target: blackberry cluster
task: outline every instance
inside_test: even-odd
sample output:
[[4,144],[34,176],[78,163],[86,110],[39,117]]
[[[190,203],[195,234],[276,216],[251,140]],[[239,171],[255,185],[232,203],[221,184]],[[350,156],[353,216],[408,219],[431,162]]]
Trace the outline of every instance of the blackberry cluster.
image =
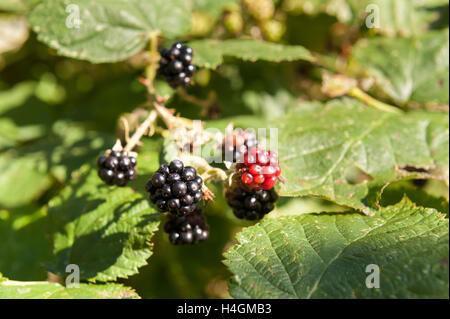
[[193,55],[193,49],[178,42],[169,49],[162,49],[160,52],[161,57],[160,61],[160,65],[158,70],[158,74],[166,78],[171,87],[183,86],[186,87],[191,83],[191,79],[197,69],[193,63],[192,65]]
[[136,158],[132,156],[126,151],[110,151],[109,154],[99,157],[97,162],[98,168],[98,175],[106,184],[110,185],[125,186],[130,180],[134,180],[137,175],[136,168],[137,162]]
[[253,133],[246,131],[241,131],[235,130],[224,138],[222,149],[223,156],[223,160],[231,161],[235,163],[242,163],[244,160],[244,156],[247,154],[248,150],[258,145],[256,138]]
[[239,184],[238,186],[227,191],[225,196],[229,205],[233,208],[233,213],[237,218],[251,220],[257,220],[262,218],[274,209],[274,203],[278,200],[278,195],[273,189],[269,190],[257,190],[249,189]]
[[237,164],[236,168],[241,177],[241,181],[253,189],[261,189],[268,190],[274,187],[278,180],[281,170],[279,165],[278,154],[272,151],[267,151],[254,147],[247,152],[244,157],[244,163]]
[[208,227],[202,214],[202,206],[197,206],[194,212],[189,214],[185,216],[177,217],[173,217],[165,224],[164,228],[165,232],[169,234],[169,239],[171,243],[175,245],[184,244],[195,244],[207,240],[209,236],[209,232]]
[[203,181],[201,177],[197,175],[196,169],[190,166],[186,166],[179,160],[173,160],[169,165],[165,164],[161,165],[159,169],[154,174],[152,178],[147,183],[146,188],[150,195],[151,202],[155,204],[161,212],[169,211],[172,215],[183,216],[192,213],[196,210],[202,197],[202,191]]

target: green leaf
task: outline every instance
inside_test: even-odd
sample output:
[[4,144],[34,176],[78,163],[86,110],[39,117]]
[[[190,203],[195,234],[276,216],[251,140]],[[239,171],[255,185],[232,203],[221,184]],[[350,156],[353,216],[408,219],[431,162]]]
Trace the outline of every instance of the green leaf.
[[[433,28],[440,22],[440,16],[448,12],[448,0],[397,0],[393,1],[387,0],[351,0],[350,3],[353,8],[355,17],[362,17],[358,24],[365,25],[367,17],[370,22],[372,20],[370,15],[377,14],[379,19],[379,26],[370,29],[388,36],[394,36],[398,35],[405,36],[410,36],[424,33],[428,30]],[[374,11],[373,6],[376,6],[376,11]],[[372,7],[367,6],[372,5]]]
[[8,277],[17,280],[46,280],[47,274],[42,264],[49,260],[51,255],[50,245],[45,236],[45,219],[47,212],[45,208],[39,208],[31,205],[25,207],[9,210],[0,210],[0,271]]
[[377,199],[377,204],[383,207],[396,204],[402,200],[405,196],[418,206],[433,208],[442,213],[448,216],[449,212],[449,202],[447,198],[436,196],[433,192],[431,193],[424,188],[419,188],[409,181],[400,181],[387,186],[380,195],[381,197]]
[[190,42],[190,46],[195,50],[194,61],[198,66],[209,68],[215,68],[223,62],[223,56],[230,56],[238,58],[247,61],[253,61],[262,60],[274,62],[301,60],[309,61],[313,61],[314,59],[310,52],[303,47],[298,45],[292,46],[277,44],[269,42],[259,41],[247,39],[234,39],[225,41],[205,40],[199,40]]
[[48,168],[45,158],[45,154],[41,152],[25,153],[21,153],[14,149],[0,154],[0,207],[16,207],[26,204],[32,200],[36,199],[46,191],[51,185],[53,181],[47,170]]
[[20,11],[25,11],[27,7],[23,0],[3,0],[0,4],[0,10],[5,11],[15,12]]
[[155,250],[150,263],[141,269],[138,274],[126,280],[124,284],[134,287],[142,298],[179,298],[183,299],[200,298],[229,298],[226,282],[230,275],[228,270],[222,262],[223,258],[222,251],[237,230],[237,225],[229,221],[225,214],[228,207],[224,199],[218,196],[214,202],[207,205],[204,210],[208,225],[213,232],[208,240],[197,245],[191,245],[175,246],[170,243],[167,233],[161,228],[152,240],[155,244]]
[[78,288],[76,287],[66,288],[60,284],[42,281],[40,282],[33,282],[4,280],[6,281],[0,281],[0,299],[138,299],[139,297],[133,289],[119,284],[111,284],[98,285],[81,283]]
[[449,34],[448,29],[440,32],[430,32],[421,36],[406,39],[398,38],[377,38],[366,40],[362,40],[355,46],[353,56],[367,71],[375,80],[376,88],[400,105],[408,103],[429,104],[449,104]]
[[[434,178],[442,180],[448,184],[449,172],[449,118],[439,113],[419,111],[402,114],[382,112],[351,99],[340,99],[323,105],[317,104],[305,104],[273,122],[270,127],[278,128],[280,142],[278,146],[281,169],[286,181],[280,184],[281,196],[318,196],[342,205],[354,208],[369,214],[374,210],[367,206],[367,198],[369,191],[378,190],[387,183],[404,178],[423,175],[427,178]],[[418,172],[419,168],[426,170],[426,174]]]
[[209,129],[216,129],[223,133],[229,123],[233,123],[233,127],[242,129],[264,127],[267,125],[267,119],[263,118],[259,116],[251,115],[239,115],[237,116],[229,117],[216,120],[209,120],[205,122],[205,127]]
[[324,13],[335,17],[341,22],[360,25],[369,27],[374,21],[375,14],[379,20],[379,25],[370,29],[377,33],[389,36],[409,36],[423,33],[430,29],[435,28],[440,21],[441,17],[448,9],[448,0],[397,0],[393,1],[389,0],[317,0],[313,1],[303,0],[288,0],[283,3],[283,8],[288,12],[295,14],[302,14],[316,15],[320,13]]
[[0,4],[0,10],[10,12],[19,12],[19,13],[28,11],[32,6],[42,0],[2,0]]
[[207,13],[212,16],[215,17],[219,16],[225,6],[232,4],[238,4],[238,0],[193,0],[193,9],[203,12]]
[[162,163],[169,163],[175,158],[179,158],[180,153],[179,155],[180,150],[178,146],[174,141],[174,137],[171,135],[169,135],[168,138],[165,138],[159,156],[159,162]]
[[217,41],[209,40],[198,40],[196,41],[189,42],[189,46],[191,46],[195,52],[194,57],[194,63],[199,66],[209,68],[215,68],[223,62],[223,54],[220,46]]
[[138,163],[138,175],[136,179],[128,184],[135,190],[139,192],[143,195],[147,197],[148,193],[145,188],[146,183],[150,180],[154,173],[159,167],[160,151],[162,148],[163,142],[167,141],[155,135],[150,138],[143,140],[144,145],[139,148]]
[[71,178],[71,173],[80,168],[83,163],[93,162],[98,157],[99,153],[114,142],[114,137],[107,134],[102,134],[94,131],[88,130],[84,127],[73,122],[63,121],[58,121],[52,127],[53,136],[45,141],[40,143],[34,147],[38,150],[44,152],[46,160],[48,161],[49,172],[62,183],[64,183]]
[[0,207],[18,207],[40,198],[53,184],[57,180],[62,183],[69,179],[72,172],[80,167],[83,163],[92,161],[104,147],[108,141],[114,141],[106,136],[93,132],[71,122],[58,121],[53,125],[52,136],[37,143],[8,150],[0,154]]
[[80,268],[80,278],[91,281],[112,281],[118,278],[125,278],[138,272],[138,268],[146,264],[152,253],[152,245],[150,241],[153,233],[159,225],[159,213],[149,206],[149,201],[141,195],[129,188],[111,187],[104,184],[97,175],[97,169],[85,164],[78,172],[72,174],[72,180],[69,186],[64,189],[61,195],[50,201],[49,208],[50,233],[53,240],[54,263],[48,266],[49,270],[60,275],[65,275],[66,266],[70,264],[77,264]]
[[33,94],[36,84],[30,81],[28,82],[22,82],[16,85],[10,89],[0,92],[0,115],[7,111],[14,108],[19,106],[26,102],[27,99]]
[[[190,1],[180,0],[101,0],[97,1],[83,0],[66,1],[62,0],[47,0],[37,5],[31,13],[29,18],[33,29],[38,35],[38,39],[57,50],[59,54],[96,63],[121,61],[140,51],[145,45],[151,32],[160,31],[165,37],[175,37],[188,32],[190,28]],[[71,17],[77,18],[75,12],[79,12],[80,28],[74,27],[74,21]],[[72,9],[67,9],[70,3]]]
[[276,219],[283,216],[292,216],[311,213],[316,213],[325,212],[329,213],[346,212],[347,208],[329,202],[319,198],[311,197],[297,197],[293,198],[285,197],[281,197],[277,202],[275,209],[265,218],[272,218]]
[[[246,229],[237,235],[238,244],[232,246],[225,254],[226,259],[225,263],[234,275],[229,285],[231,295],[236,298],[448,298],[448,256],[449,250],[448,219],[434,210],[415,207],[410,201],[405,200],[395,206],[391,206],[378,212],[374,218],[353,213],[343,214],[311,214],[267,220]],[[379,288],[367,288],[366,279],[373,271],[366,272],[366,266],[374,264],[379,267]]]
[[8,90],[0,92],[0,130],[2,134],[0,137],[0,149],[20,145],[18,144],[42,137],[47,133],[47,126],[50,122],[50,111],[48,106],[35,97],[35,91],[37,83],[29,81],[25,82],[21,82]]

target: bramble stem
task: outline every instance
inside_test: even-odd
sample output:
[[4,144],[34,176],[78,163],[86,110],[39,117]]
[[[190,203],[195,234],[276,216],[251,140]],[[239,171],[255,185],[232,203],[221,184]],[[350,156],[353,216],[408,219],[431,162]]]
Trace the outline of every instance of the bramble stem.
[[340,74],[344,74],[345,72],[345,68],[346,64],[345,60],[339,57],[331,57],[323,55],[318,53],[314,53],[314,59],[312,63],[317,66],[328,70],[334,73]]
[[214,92],[212,91],[209,93],[207,99],[202,100],[194,96],[188,94],[184,88],[178,86],[177,91],[178,95],[184,100],[190,103],[198,106],[204,109],[209,109],[211,106],[216,100],[216,96]]
[[[380,110],[392,113],[399,114],[404,113],[396,107],[382,102],[370,96],[359,88],[355,87],[345,94],[356,98],[367,104]],[[333,59],[329,57],[318,54],[315,54],[315,65],[322,67],[331,71],[338,74],[345,74],[345,61],[338,59]]]
[[148,80],[148,91],[151,96],[156,96],[156,91],[154,87],[154,80],[156,76],[157,71],[160,57],[158,50],[158,37],[160,33],[159,31],[155,31],[150,33],[149,38],[149,52],[150,56],[149,63],[146,69],[146,77]]
[[156,121],[157,117],[157,114],[155,110],[152,110],[149,115],[146,119],[139,127],[130,139],[126,145],[124,149],[124,150],[128,151],[132,151],[134,147],[135,147],[142,137],[151,127]]
[[357,87],[355,87],[349,91],[348,95],[356,98],[367,104],[380,110],[397,114],[401,114],[402,112],[401,110],[391,105],[382,102],[370,96],[363,91]]
[[[154,99],[156,96],[156,91],[154,85],[154,79],[155,79],[159,63],[160,56],[158,50],[158,38],[160,34],[160,31],[154,31],[149,34],[149,63],[145,70],[147,83],[147,87],[150,97]],[[128,151],[132,151],[133,149],[139,142],[142,137],[149,129],[152,130],[152,127],[156,121],[158,115],[156,111],[152,110],[147,117],[144,122],[140,124],[138,128],[131,138],[128,140],[124,150]]]

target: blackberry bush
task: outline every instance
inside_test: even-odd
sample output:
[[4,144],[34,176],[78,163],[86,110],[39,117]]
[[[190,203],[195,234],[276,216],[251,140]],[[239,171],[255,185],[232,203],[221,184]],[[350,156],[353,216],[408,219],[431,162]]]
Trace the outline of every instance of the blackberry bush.
[[234,214],[237,218],[251,220],[257,220],[262,218],[274,209],[274,205],[278,198],[277,194],[273,189],[267,190],[262,189],[258,190],[251,189],[247,185],[243,185],[238,182],[236,186],[228,190],[227,191],[225,196],[229,205],[232,207]]
[[161,76],[163,76],[172,87],[182,86],[186,87],[190,85],[192,77],[196,70],[196,66],[192,63],[194,51],[190,47],[177,42],[169,49],[162,49],[160,52],[161,57],[158,72]]
[[164,229],[166,233],[168,233],[170,242],[175,245],[184,244],[195,244],[207,240],[209,236],[209,230],[205,220],[205,218],[202,214],[202,206],[197,206],[193,213],[186,214],[188,215],[178,217],[174,216],[164,225]]
[[136,167],[137,163],[136,157],[130,155],[129,152],[125,151],[117,152],[119,151],[107,151],[106,155],[99,157],[97,161],[98,169],[98,175],[106,184],[110,185],[125,186],[130,180],[134,180],[137,175]]
[[[125,0],[103,1],[71,0],[0,0],[0,298],[211,298],[336,298],[449,298],[449,40],[448,0],[396,1],[315,0]],[[269,133],[267,149],[251,136],[241,135],[237,127]],[[169,309],[178,313],[191,312],[188,299],[180,309]],[[213,233],[207,245],[185,246],[202,241]],[[80,283],[76,290],[69,287],[70,277]],[[168,163],[178,157],[185,163]]]
[[164,164],[154,173],[152,177],[147,183],[146,188],[150,195],[151,202],[155,204],[160,212],[165,212],[169,211],[171,214],[181,216],[194,212],[197,208],[202,198],[202,192],[203,180],[197,173],[196,169],[190,166],[186,166],[179,160],[174,160],[168,164]]

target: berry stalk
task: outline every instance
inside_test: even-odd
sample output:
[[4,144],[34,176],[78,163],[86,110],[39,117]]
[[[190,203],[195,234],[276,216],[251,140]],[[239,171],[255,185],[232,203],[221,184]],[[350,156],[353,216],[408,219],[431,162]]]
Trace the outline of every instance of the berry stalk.
[[157,112],[154,110],[152,110],[149,115],[146,119],[139,127],[127,143],[125,147],[124,148],[125,151],[132,151],[134,148],[138,143],[142,137],[148,130],[152,131],[153,124],[156,122],[157,116]]
[[398,114],[404,113],[402,111],[395,107],[388,104],[382,102],[374,98],[373,98],[357,87],[354,87],[348,94],[348,95],[356,98],[369,105],[378,109],[382,111]]
[[160,33],[159,31],[155,31],[150,33],[149,38],[149,64],[146,69],[146,77],[148,81],[147,85],[148,93],[152,96],[156,96],[156,91],[154,87],[154,80],[156,76],[158,67],[159,67],[160,55],[158,51],[158,37]]

